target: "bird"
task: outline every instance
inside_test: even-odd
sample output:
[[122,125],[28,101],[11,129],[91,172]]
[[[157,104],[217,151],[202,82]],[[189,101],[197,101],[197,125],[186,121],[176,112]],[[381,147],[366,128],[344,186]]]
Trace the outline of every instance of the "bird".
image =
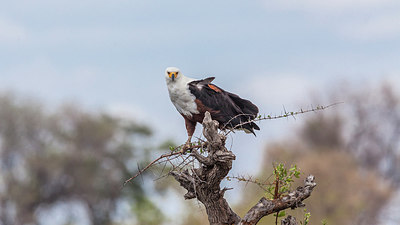
[[170,99],[173,104],[179,113],[183,116],[188,137],[184,147],[189,148],[191,141],[197,123],[202,123],[207,110],[210,114],[212,119],[218,121],[220,130],[243,130],[247,133],[251,133],[256,135],[254,130],[261,130],[253,121],[256,118],[259,111],[258,107],[248,100],[242,98],[237,95],[224,90],[211,82],[216,78],[210,77],[198,80],[184,76],[178,67],[168,67],[165,71],[165,76]]

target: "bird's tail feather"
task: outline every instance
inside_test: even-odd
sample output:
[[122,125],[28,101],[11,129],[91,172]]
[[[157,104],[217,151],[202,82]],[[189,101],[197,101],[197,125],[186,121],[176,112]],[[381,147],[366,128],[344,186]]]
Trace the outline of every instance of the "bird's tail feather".
[[255,123],[250,121],[255,119],[259,111],[257,106],[252,103],[251,101],[244,99],[241,98],[237,95],[232,93],[228,93],[230,97],[237,107],[239,108],[240,112],[237,113],[240,113],[236,119],[232,120],[232,128],[238,129],[242,129],[247,133],[251,133],[255,134],[254,130],[260,130],[260,129]]

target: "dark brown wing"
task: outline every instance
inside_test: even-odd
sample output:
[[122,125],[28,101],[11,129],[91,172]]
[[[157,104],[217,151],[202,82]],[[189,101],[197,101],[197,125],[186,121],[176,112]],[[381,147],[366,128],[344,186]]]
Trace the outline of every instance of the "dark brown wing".
[[240,98],[238,95],[228,92],[211,83],[214,79],[214,77],[210,77],[202,80],[193,81],[189,83],[189,89],[196,98],[199,101],[207,108],[212,109],[211,115],[213,119],[217,120],[219,122],[222,129],[229,128],[244,129],[254,134],[254,130],[259,130],[259,128],[254,122],[248,122],[256,117],[258,113],[258,107],[248,100]]

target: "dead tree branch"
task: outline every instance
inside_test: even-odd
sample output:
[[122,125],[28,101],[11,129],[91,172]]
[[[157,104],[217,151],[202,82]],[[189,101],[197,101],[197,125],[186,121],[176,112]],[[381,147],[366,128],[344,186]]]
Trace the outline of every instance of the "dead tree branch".
[[[124,182],[122,187],[123,187],[130,182],[147,170],[152,166],[158,163],[163,159],[166,159],[167,161],[171,160],[171,157],[178,156],[178,157],[184,154],[180,151],[176,151],[176,150],[181,148],[184,146],[182,145],[180,146],[179,146],[173,151],[169,153],[163,154],[151,162],[145,167],[142,169],[139,168],[137,173],[128,179]],[[203,144],[199,145],[195,145],[190,147],[191,148],[186,149],[186,151],[194,149],[202,148],[203,146]]]
[[306,178],[305,183],[303,187],[298,187],[296,190],[281,198],[276,200],[267,200],[265,197],[261,198],[259,202],[248,211],[239,224],[242,225],[250,225],[257,224],[260,219],[267,215],[278,212],[285,209],[290,208],[292,209],[303,206],[305,205],[301,202],[310,196],[313,189],[316,185],[314,181],[314,176],[310,175]]
[[[185,145],[182,145],[172,149],[172,152],[164,154],[155,159],[142,169],[139,168],[137,173],[128,179],[124,182],[122,187],[133,180],[154,165],[156,165],[165,161],[170,162],[173,157],[182,157],[183,154],[188,151],[192,151],[194,153],[190,155],[197,159],[201,163],[209,166],[212,165],[212,161],[198,153],[195,149],[203,148],[208,143],[200,139],[201,144],[191,146],[183,151],[178,150],[182,150]],[[265,120],[271,120],[275,119],[286,118],[290,116],[294,117],[297,115],[306,113],[311,112],[315,112],[329,108],[344,102],[338,102],[325,106],[321,106],[313,107],[305,110],[301,109],[295,112],[288,112],[285,110],[283,114],[276,116],[265,115],[263,116],[259,115],[257,118],[241,123],[230,129],[222,135],[221,140],[223,139],[223,146],[225,143],[226,136],[236,128],[248,123],[260,121]],[[224,130],[229,123],[238,116],[245,115],[249,114],[240,114],[230,119],[223,127],[222,130]],[[209,131],[211,132],[208,137],[206,136],[207,139],[217,137],[215,133],[214,129]],[[222,142],[219,142],[216,138],[216,144],[222,144]],[[218,122],[214,121],[217,125],[218,127]],[[207,131],[204,133],[208,135]],[[187,158],[183,160],[184,163]]]
[[[313,189],[316,185],[314,181],[314,176],[310,175],[305,181],[304,186],[300,187],[286,195],[274,200],[269,200],[265,198],[261,198],[259,202],[249,210],[242,220],[230,207],[224,196],[226,188],[221,189],[220,184],[232,168],[232,163],[235,158],[234,154],[226,149],[225,144],[226,136],[222,134],[218,133],[218,122],[212,120],[210,115],[207,111],[203,123],[203,133],[207,141],[204,148],[207,152],[206,156],[197,152],[194,148],[189,156],[194,157],[200,164],[200,167],[182,171],[171,171],[170,173],[180,184],[187,192],[184,196],[185,199],[191,199],[196,198],[204,204],[211,225],[228,224],[233,224],[246,225],[257,224],[262,217],[289,208],[293,209],[305,205],[301,202],[310,196]],[[284,224],[297,224],[295,220],[293,221],[289,218]]]
[[185,199],[196,198],[205,205],[209,221],[211,225],[226,224],[238,224],[240,218],[231,208],[223,196],[225,191],[220,189],[220,183],[226,176],[232,167],[232,162],[235,158],[234,154],[226,149],[225,144],[226,137],[223,135],[218,133],[218,122],[211,120],[211,115],[207,112],[203,122],[203,133],[208,141],[206,148],[209,154],[205,157],[194,151],[190,154],[197,159],[202,165],[200,168],[192,169],[191,174],[187,170],[183,172],[172,171],[171,174],[180,184],[183,187],[188,191],[185,195]]

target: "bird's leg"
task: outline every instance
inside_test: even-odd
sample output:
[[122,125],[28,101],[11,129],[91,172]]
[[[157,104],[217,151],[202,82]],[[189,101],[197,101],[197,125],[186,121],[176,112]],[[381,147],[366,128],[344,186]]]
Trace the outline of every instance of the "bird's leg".
[[195,130],[196,124],[196,122],[188,119],[187,117],[183,117],[185,118],[185,125],[187,130],[188,138],[185,144],[182,148],[181,152],[184,153],[191,147],[191,139]]
[[191,147],[189,146],[191,146],[191,142],[192,136],[188,136],[188,138],[185,144],[185,146]]
[[190,149],[191,145],[191,140],[192,136],[189,136],[187,140],[183,146],[181,150],[181,153],[184,154],[185,154],[188,149]]

